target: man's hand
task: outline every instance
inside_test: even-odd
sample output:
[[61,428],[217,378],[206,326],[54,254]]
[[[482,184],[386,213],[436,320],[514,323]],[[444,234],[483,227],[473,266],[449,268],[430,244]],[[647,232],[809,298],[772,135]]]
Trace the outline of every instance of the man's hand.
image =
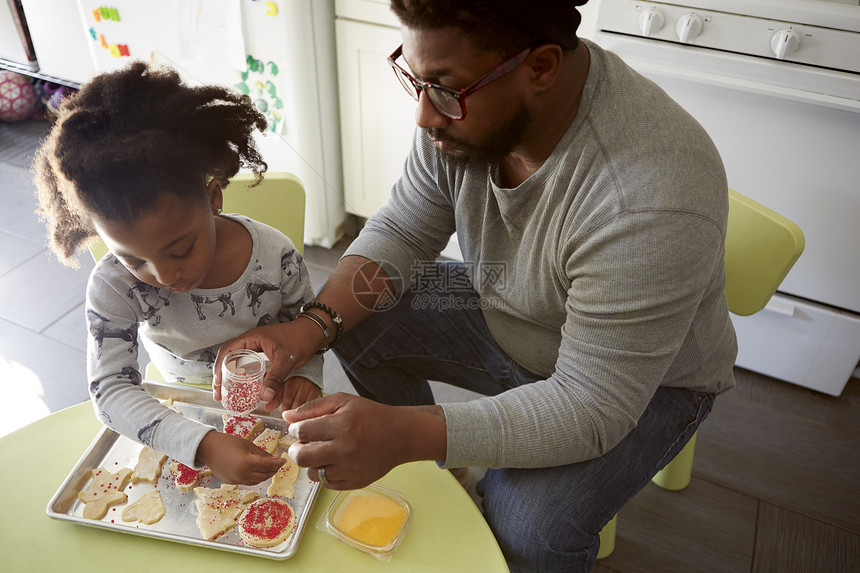
[[272,477],[286,461],[284,458],[274,456],[247,440],[228,434],[218,432],[213,430],[206,434],[199,446],[197,452],[198,463],[207,465],[217,477],[225,483],[232,484],[255,485]]
[[[308,362],[315,352],[332,341],[326,340],[317,324],[313,320],[297,319],[287,323],[279,323],[255,328],[224,344],[220,348],[214,365],[213,398],[219,402],[221,398],[221,365],[226,354],[232,350],[245,349],[264,352],[271,363],[263,382],[261,396],[267,410],[272,410],[283,402],[284,394],[279,394],[292,369]],[[315,299],[334,309],[341,315],[343,332],[347,331],[373,312],[374,301],[378,301],[382,294],[392,292],[394,288],[390,279],[382,268],[368,259],[355,255],[348,255],[341,259]],[[328,325],[330,333],[336,328],[327,314],[323,313],[316,316]],[[361,289],[357,295],[355,285],[360,283]]]
[[392,407],[349,394],[339,393],[312,401],[294,410],[285,411],[282,416],[289,425],[289,434],[300,440],[289,447],[289,455],[298,465],[310,468],[309,476],[318,479],[318,468],[325,467],[326,486],[337,490],[354,489],[363,487],[379,479],[395,466],[406,462],[424,459],[440,460],[445,458],[446,440],[444,416],[440,406],[412,407]]
[[[227,342],[220,347],[214,366],[213,389],[213,398],[217,401],[221,401],[221,366],[224,358],[231,350],[244,349],[264,352],[271,363],[261,386],[261,397],[265,403],[265,409],[270,411],[281,405],[284,397],[284,382],[295,367],[303,365],[312,357],[319,346],[313,346],[320,342],[321,335],[313,324],[305,320],[274,324],[253,329]],[[292,394],[290,404],[294,403],[295,394]]]

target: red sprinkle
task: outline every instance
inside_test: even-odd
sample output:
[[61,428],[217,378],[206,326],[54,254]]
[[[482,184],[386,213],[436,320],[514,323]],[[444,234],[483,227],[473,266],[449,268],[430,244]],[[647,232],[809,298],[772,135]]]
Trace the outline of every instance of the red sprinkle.
[[259,380],[234,380],[230,382],[229,387],[224,387],[224,391],[222,394],[222,403],[226,409],[235,412],[242,413],[246,413],[254,410],[259,402],[259,395],[260,387]]
[[241,416],[235,415],[229,417],[226,421],[224,428],[225,433],[233,434],[239,437],[246,438],[250,435],[252,428],[259,422],[256,418],[249,416]]
[[176,483],[184,485],[195,484],[199,478],[199,474],[205,470],[196,470],[178,462],[178,469],[179,473],[174,475]]
[[254,537],[262,539],[276,539],[289,524],[292,516],[292,511],[289,505],[276,499],[263,500],[264,503],[256,502],[249,506],[242,518],[242,527],[244,531]]

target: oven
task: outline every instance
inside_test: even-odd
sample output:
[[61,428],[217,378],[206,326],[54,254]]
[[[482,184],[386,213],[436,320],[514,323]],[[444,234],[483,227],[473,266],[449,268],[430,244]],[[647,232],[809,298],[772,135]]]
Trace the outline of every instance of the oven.
[[658,84],[699,121],[710,134],[723,157],[730,187],[795,221],[805,233],[806,249],[766,309],[750,317],[732,317],[740,341],[737,365],[832,395],[839,395],[860,361],[860,0],[681,0],[677,2],[644,2],[632,0],[601,0],[587,4],[580,34],[622,57],[629,65]]

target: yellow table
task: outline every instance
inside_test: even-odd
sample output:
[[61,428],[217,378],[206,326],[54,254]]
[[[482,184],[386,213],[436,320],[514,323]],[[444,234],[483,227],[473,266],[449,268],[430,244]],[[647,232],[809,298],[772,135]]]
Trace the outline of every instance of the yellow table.
[[413,507],[413,520],[404,540],[389,562],[381,562],[346,545],[316,529],[317,521],[337,494],[325,488],[321,490],[297,552],[289,559],[278,561],[138,536],[51,519],[45,514],[48,502],[101,428],[89,403],[83,403],[51,415],[0,439],[0,570],[17,572],[62,570],[66,572],[115,570],[123,573],[165,571],[235,572],[243,570],[264,571],[359,571],[411,572],[430,571],[507,571],[503,556],[484,519],[467,494],[452,476],[431,462],[417,462],[395,468],[379,482],[401,492]]

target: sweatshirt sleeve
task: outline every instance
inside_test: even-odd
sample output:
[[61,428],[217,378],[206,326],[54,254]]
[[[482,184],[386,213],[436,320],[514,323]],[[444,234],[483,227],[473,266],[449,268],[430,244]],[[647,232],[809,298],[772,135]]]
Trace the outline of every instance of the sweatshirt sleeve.
[[380,265],[392,279],[398,299],[410,285],[416,261],[434,261],[444,248],[455,230],[454,201],[448,181],[436,179],[439,169],[437,152],[422,129],[418,129],[401,178],[393,186],[388,203],[369,219],[356,239],[345,252],[343,256],[358,255],[369,259]]
[[483,465],[490,467],[547,467],[593,459],[609,451],[632,430],[673,363],[680,348],[703,334],[695,316],[706,292],[722,293],[721,274],[713,269],[722,263],[722,231],[715,223],[691,214],[658,212],[623,216],[579,246],[566,268],[577,276],[567,295],[566,314],[555,370],[548,378],[469,403],[442,404],[446,418],[448,446],[446,466]]
[[[123,292],[118,292],[119,284],[110,284],[100,277],[98,265],[89,279],[86,301],[86,318],[88,330],[87,363],[89,391],[97,418],[108,427],[125,436],[165,454],[190,467],[200,468],[196,463],[197,448],[205,435],[214,428],[189,419],[165,406],[143,388],[138,357],[138,326],[143,317],[133,306],[134,302]],[[108,260],[101,264],[114,264]]]

